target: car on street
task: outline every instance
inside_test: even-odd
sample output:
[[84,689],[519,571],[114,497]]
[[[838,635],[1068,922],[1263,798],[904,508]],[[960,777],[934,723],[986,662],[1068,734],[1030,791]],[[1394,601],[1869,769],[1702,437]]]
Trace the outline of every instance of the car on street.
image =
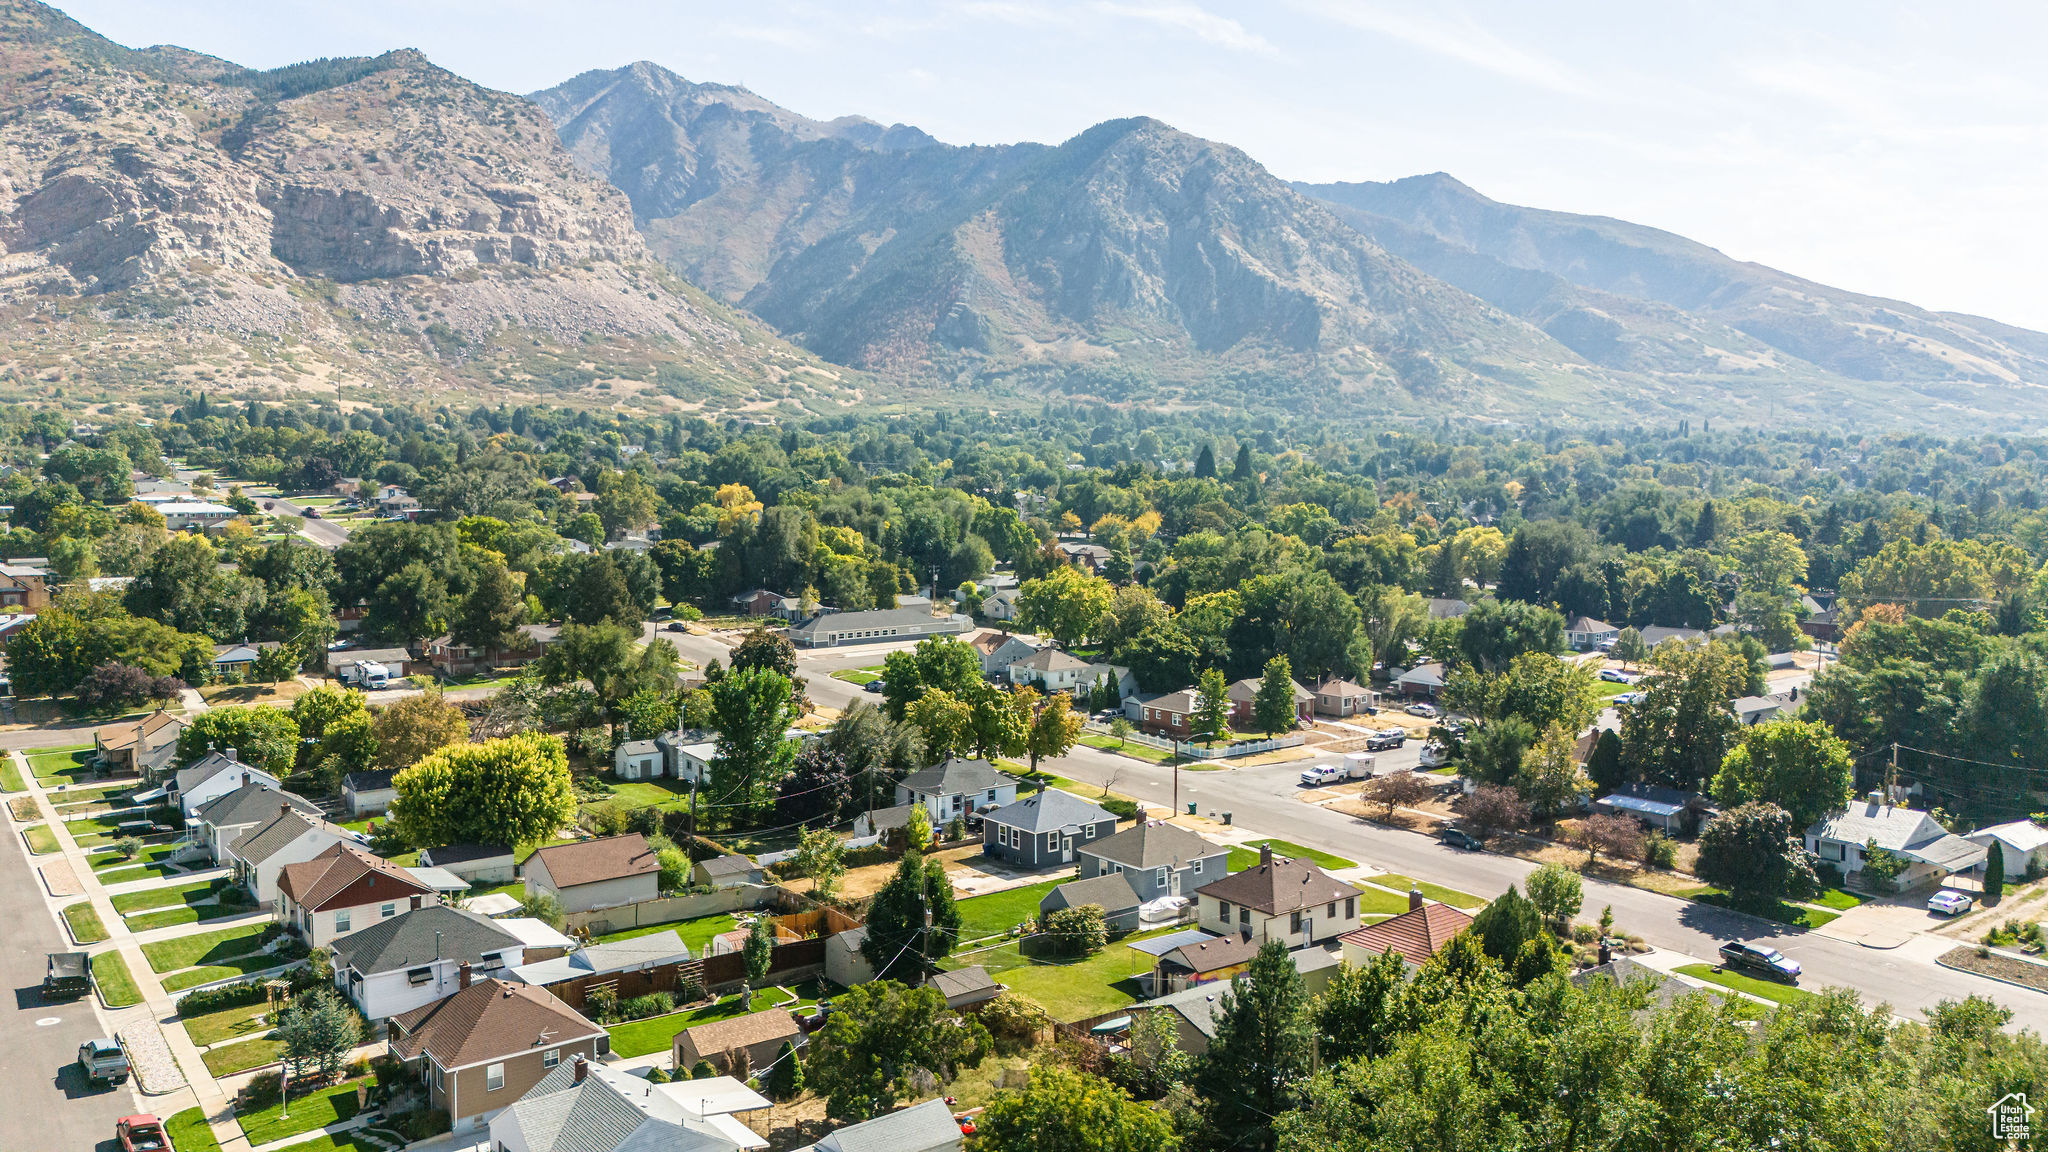
[[1637,691],[1620,693],[1613,697],[1610,703],[1614,705],[1631,705],[1640,701],[1644,693]]
[[668,622],[664,627],[664,631],[678,633],[682,633],[687,631],[685,622],[677,620]]
[[881,694],[885,689],[885,681],[881,679],[875,679],[867,683],[862,686],[862,692]]
[[162,1122],[156,1115],[139,1114],[122,1118],[117,1121],[115,1131],[118,1143],[123,1152],[172,1152],[172,1147]]
[[1604,653],[1611,652],[1618,646],[1618,640],[1614,638],[1600,640],[1595,646],[1596,650]]
[[1730,940],[1721,945],[1718,951],[1724,967],[1745,968],[1788,983],[1796,982],[1802,972],[1801,964],[1769,946]]
[[1462,829],[1450,828],[1437,833],[1439,841],[1447,846],[1470,851],[1479,851],[1483,849],[1483,841]]
[[1314,787],[1341,781],[1347,777],[1343,766],[1335,764],[1319,764],[1310,766],[1299,774],[1300,783],[1304,786]]
[[1371,751],[1378,751],[1402,747],[1407,737],[1405,730],[1390,727],[1371,734],[1366,740],[1366,750]]
[[118,1085],[126,1082],[130,1074],[130,1064],[126,1053],[117,1040],[110,1038],[96,1038],[79,1045],[77,1061],[89,1082],[98,1085]]
[[1433,705],[1426,703],[1415,703],[1407,706],[1404,710],[1407,714],[1423,718],[1435,719],[1440,715],[1440,711]]
[[1954,890],[1944,890],[1936,893],[1928,899],[1926,906],[1931,912],[1952,917],[1968,912],[1974,906],[1974,899],[1969,894]]
[[1603,681],[1624,684],[1633,683],[1632,679],[1626,674],[1618,670],[1602,668],[1598,673],[1598,678]]
[[1450,757],[1449,750],[1443,745],[1433,740],[1423,745],[1420,754],[1420,767],[1427,769],[1442,767],[1449,763]]
[[89,953],[81,952],[47,953],[46,962],[46,975],[41,986],[45,999],[74,998],[91,993],[91,959]]

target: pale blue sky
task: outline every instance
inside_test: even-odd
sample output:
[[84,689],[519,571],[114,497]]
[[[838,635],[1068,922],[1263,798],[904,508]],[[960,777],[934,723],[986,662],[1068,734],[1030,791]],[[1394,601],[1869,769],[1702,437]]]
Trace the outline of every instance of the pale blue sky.
[[735,83],[819,119],[850,113],[915,124],[952,143],[1060,140],[1106,118],[1144,113],[1241,148],[1286,179],[1378,180],[1443,169],[1499,200],[1620,217],[1677,231],[1729,253],[1839,286],[2048,329],[2048,68],[2048,5],[1935,5],[1886,2],[1440,3],[1298,0],[1234,4],[1188,0],[954,0],[930,3],[652,0],[74,0],[65,11],[126,45],[172,42],[258,67],[410,46],[479,83],[525,93],[584,71],[648,58],[693,79]]

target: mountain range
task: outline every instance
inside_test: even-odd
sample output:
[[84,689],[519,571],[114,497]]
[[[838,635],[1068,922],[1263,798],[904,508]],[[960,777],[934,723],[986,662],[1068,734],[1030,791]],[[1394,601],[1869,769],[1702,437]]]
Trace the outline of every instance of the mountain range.
[[33,0],[0,3],[0,396],[53,387],[107,392],[165,386],[428,395],[441,391],[742,411],[878,400],[1016,402],[1053,394],[1165,409],[1265,409],[1336,420],[1449,416],[1576,423],[1679,418],[2032,430],[2048,412],[2048,335],[1818,285],[1634,223],[1500,204],[1440,173],[1381,184],[1289,184],[1237,149],[1144,117],[1109,121],[1058,144],[953,147],[907,125],[804,117],[738,87],[695,83],[649,62],[584,74],[526,98],[483,89],[406,50],[259,72],[181,48],[124,49]]

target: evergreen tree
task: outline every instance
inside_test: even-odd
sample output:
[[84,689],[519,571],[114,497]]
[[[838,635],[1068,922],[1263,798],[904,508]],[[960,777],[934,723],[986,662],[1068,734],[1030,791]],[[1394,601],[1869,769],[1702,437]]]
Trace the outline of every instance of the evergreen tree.
[[1265,664],[1261,681],[1253,700],[1254,721],[1259,729],[1269,735],[1294,729],[1296,717],[1291,668],[1286,655],[1275,655]]
[[1610,793],[1627,783],[1621,765],[1621,743],[1618,735],[1612,729],[1602,729],[1584,767],[1588,776],[1603,794]]
[[1297,1106],[1300,1091],[1309,1078],[1315,1040],[1305,985],[1284,943],[1267,942],[1254,957],[1246,973],[1233,979],[1229,991],[1219,998],[1213,1041],[1199,1062],[1192,1087],[1201,1105],[1200,1144],[1210,1149],[1246,1152],[1273,1152],[1277,1144],[1274,1119]]
[[2001,842],[1994,837],[1988,846],[1984,870],[1983,891],[1984,899],[1987,904],[1994,904],[2001,900],[2004,884],[2004,855]]
[[1692,540],[1693,547],[1708,548],[1712,546],[1718,531],[1718,514],[1714,503],[1710,498],[1702,504],[1695,522]]
[[1249,443],[1240,443],[1234,460],[1232,476],[1233,481],[1248,481],[1256,478],[1251,449]]
[[875,970],[876,979],[919,981],[928,967],[926,959],[936,960],[948,955],[956,944],[961,921],[942,862],[925,859],[914,846],[899,862],[896,872],[874,897],[869,907],[862,953]]
[[1217,474],[1217,466],[1212,445],[1204,444],[1197,457],[1194,468],[1194,473],[1197,478],[1214,478]]
[[1406,965],[1400,955],[1389,950],[1363,967],[1341,966],[1314,1004],[1319,1060],[1326,1066],[1337,1066],[1357,1058],[1375,1058],[1385,1053],[1399,1034],[1402,1021],[1402,992],[1407,980]]

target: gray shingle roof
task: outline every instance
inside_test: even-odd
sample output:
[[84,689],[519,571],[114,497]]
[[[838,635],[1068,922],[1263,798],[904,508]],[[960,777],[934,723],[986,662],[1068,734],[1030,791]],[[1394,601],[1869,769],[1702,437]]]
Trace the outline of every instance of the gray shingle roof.
[[746,875],[758,870],[759,865],[747,857],[734,854],[728,854],[697,862],[696,867],[702,869],[706,875],[719,876]]
[[815,1147],[821,1152],[925,1152],[960,1147],[963,1135],[944,1099],[933,1099],[834,1132],[821,1139]]
[[986,813],[985,820],[1023,830],[1028,833],[1041,833],[1114,820],[1115,816],[1090,802],[1058,789],[1046,789],[1040,793]]
[[253,827],[228,847],[234,855],[251,865],[257,865],[307,834],[323,827],[326,821],[316,815],[309,815],[294,808],[289,811],[281,811],[266,822]]
[[352,967],[366,975],[429,964],[437,958],[476,963],[486,954],[521,945],[520,939],[484,916],[443,905],[429,905],[373,924],[334,941],[337,967]]
[[1141,902],[1125,874],[1114,872],[1060,885],[1048,892],[1041,902],[1041,912],[1092,904],[1101,907],[1107,915],[1138,908]]
[[1210,843],[1194,832],[1170,824],[1142,821],[1132,827],[1107,838],[1076,847],[1080,853],[1136,868],[1179,867],[1189,864],[1195,859],[1227,854],[1227,848]]
[[955,757],[907,776],[900,783],[914,793],[947,795],[982,791],[1016,783],[1016,778],[997,770],[986,760],[972,760]]
[[212,800],[199,809],[195,818],[198,822],[219,826],[231,826],[266,821],[277,814],[281,804],[290,803],[295,809],[310,814],[318,814],[319,810],[315,804],[296,794],[271,788],[260,782],[251,782]]
[[386,769],[384,770],[365,770],[349,773],[343,777],[342,784],[350,790],[359,793],[392,788],[397,770]]
[[826,613],[789,630],[791,634],[805,636],[821,633],[835,633],[915,626],[928,627],[941,620],[925,607],[887,609]]

